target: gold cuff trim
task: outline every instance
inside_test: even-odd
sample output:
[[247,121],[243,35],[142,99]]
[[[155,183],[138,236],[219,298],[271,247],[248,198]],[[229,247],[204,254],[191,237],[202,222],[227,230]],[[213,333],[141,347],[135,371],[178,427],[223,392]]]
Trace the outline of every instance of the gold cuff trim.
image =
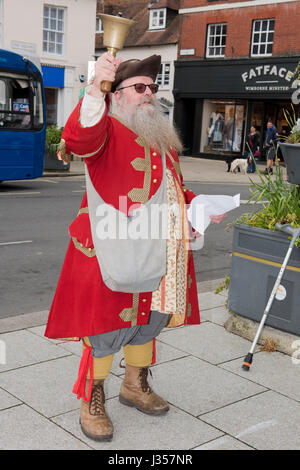
[[74,244],[75,248],[82,252],[83,254],[91,258],[92,257],[94,257],[96,253],[95,254],[95,249],[86,247],[82,244],[74,237],[72,237],[72,240]]
[[87,213],[88,215],[89,211],[88,206],[86,207],[82,207],[84,208],[79,209],[77,216],[81,215],[82,214]]
[[95,151],[91,153],[87,154],[81,154],[83,155],[73,153],[72,151],[72,154],[73,156],[81,158],[88,158],[93,156],[100,152],[100,151],[103,147],[106,141],[106,137],[108,136],[105,136],[105,138],[103,142],[99,148]]

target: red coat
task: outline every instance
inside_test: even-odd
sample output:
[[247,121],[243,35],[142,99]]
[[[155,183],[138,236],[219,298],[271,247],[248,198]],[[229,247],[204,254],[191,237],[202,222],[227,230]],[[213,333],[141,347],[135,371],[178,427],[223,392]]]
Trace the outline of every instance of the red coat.
[[[134,294],[111,291],[103,282],[97,259],[95,255],[88,212],[87,196],[85,192],[79,213],[69,228],[71,238],[49,315],[45,336],[52,338],[65,338],[89,336],[135,325],[147,324],[150,311],[152,292]],[[105,202],[119,209],[119,196],[126,196],[128,212],[131,204],[142,203],[151,198],[160,184],[163,174],[162,161],[160,155],[144,144],[138,136],[115,118],[108,116],[106,111],[100,122],[91,127],[83,128],[79,123],[80,102],[72,113],[67,122],[62,135],[67,155],[71,153],[84,157],[93,185]],[[185,322],[189,324],[200,324],[196,280],[192,252],[190,250],[187,281],[188,295]],[[193,192],[183,188],[177,153],[169,151],[167,157],[167,165],[183,189],[188,204],[194,196]]]

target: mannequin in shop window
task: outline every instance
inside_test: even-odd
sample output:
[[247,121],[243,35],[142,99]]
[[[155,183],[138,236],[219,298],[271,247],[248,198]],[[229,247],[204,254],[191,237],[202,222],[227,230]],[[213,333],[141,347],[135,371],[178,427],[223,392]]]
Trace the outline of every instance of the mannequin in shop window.
[[224,122],[224,118],[222,114],[217,110],[216,112],[212,112],[210,118],[208,137],[209,141],[209,145],[215,144],[222,143],[223,139]]

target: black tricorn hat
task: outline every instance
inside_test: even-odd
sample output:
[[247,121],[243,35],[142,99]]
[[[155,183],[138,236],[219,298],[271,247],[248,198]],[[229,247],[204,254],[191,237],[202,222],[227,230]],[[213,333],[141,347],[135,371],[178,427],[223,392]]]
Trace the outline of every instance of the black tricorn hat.
[[135,76],[146,76],[152,78],[154,82],[160,69],[161,61],[161,55],[153,55],[149,57],[142,60],[137,59],[133,59],[122,62],[118,68],[116,73],[115,80],[112,85],[111,91],[114,92],[122,81]]

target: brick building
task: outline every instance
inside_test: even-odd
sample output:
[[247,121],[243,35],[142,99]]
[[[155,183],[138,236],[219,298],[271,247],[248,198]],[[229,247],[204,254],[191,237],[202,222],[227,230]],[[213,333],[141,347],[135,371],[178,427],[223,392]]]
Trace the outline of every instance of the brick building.
[[[245,149],[245,139],[252,124],[257,126],[263,141],[268,119],[273,119],[281,135],[289,131],[284,115],[284,109],[290,109],[293,87],[293,73],[300,58],[300,0],[294,0],[181,0],[179,12],[181,29],[178,52],[178,59],[175,65],[174,95],[175,99],[175,120],[182,133],[187,153],[203,157],[226,159],[229,154],[237,158]],[[299,113],[299,106],[295,104],[296,112]]]

